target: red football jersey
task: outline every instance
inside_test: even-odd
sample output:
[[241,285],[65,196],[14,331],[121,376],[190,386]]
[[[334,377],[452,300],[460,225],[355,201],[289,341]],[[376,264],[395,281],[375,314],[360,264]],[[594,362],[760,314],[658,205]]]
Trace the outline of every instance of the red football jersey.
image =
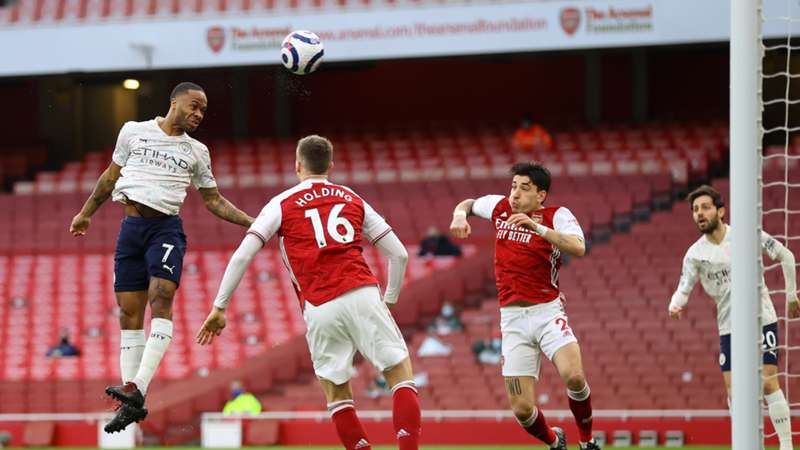
[[[546,303],[562,297],[558,283],[558,275],[561,263],[560,252],[556,247],[526,228],[508,226],[506,219],[514,213],[506,196],[490,195],[477,199],[473,206],[473,214],[491,220],[496,230],[495,259],[495,271],[500,307],[516,301],[524,301],[532,303]],[[540,223],[559,232],[583,237],[583,233],[574,215],[566,208],[558,206],[545,206],[530,215]]]
[[283,259],[293,282],[302,308],[306,300],[317,307],[357,287],[379,284],[377,280],[363,258],[361,243],[362,237],[374,243],[390,232],[392,228],[369,205],[349,188],[318,179],[304,181],[273,198],[263,209],[248,232],[267,242],[273,235],[278,234]]

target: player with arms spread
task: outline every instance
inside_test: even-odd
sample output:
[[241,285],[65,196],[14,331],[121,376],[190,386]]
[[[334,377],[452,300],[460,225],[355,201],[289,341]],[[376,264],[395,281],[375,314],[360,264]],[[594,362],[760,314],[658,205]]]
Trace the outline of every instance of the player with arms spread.
[[[674,319],[680,319],[694,285],[700,281],[705,291],[716,302],[718,327],[720,336],[720,364],[727,392],[730,397],[731,375],[731,328],[730,317],[731,227],[723,222],[726,211],[722,197],[713,187],[703,185],[688,195],[694,221],[702,235],[688,250],[684,258],[680,282],[669,303],[669,315]],[[777,377],[778,369],[778,335],[777,316],[765,283],[762,277],[760,299],[761,305],[763,365],[764,393],[770,417],[779,438],[781,450],[792,450],[792,437],[789,406],[780,387]],[[780,262],[784,276],[786,297],[790,318],[800,317],[800,303],[798,302],[794,255],[778,241],[761,231],[761,249],[772,259]]]
[[[261,212],[229,262],[211,312],[196,336],[199,344],[210,344],[225,326],[225,308],[256,253],[275,235],[279,237],[282,256],[294,285],[307,327],[306,336],[315,372],[325,393],[328,408],[342,444],[349,450],[372,448],[356,413],[350,383],[353,356],[357,350],[382,373],[393,393],[393,423],[400,450],[417,450],[420,430],[420,408],[407,347],[387,307],[397,302],[408,257],[405,248],[382,217],[368,204],[349,188],[329,182],[327,178],[332,166],[333,146],[327,139],[313,135],[299,140],[296,153],[296,170],[300,183],[271,199]],[[365,262],[360,244],[363,236],[388,257],[388,285],[382,300],[377,280]]]
[[[185,81],[174,88],[170,97],[170,108],[165,118],[158,118],[144,122],[126,122],[120,131],[111,164],[100,177],[91,196],[71,222],[70,231],[74,236],[84,236],[89,228],[91,217],[109,197],[124,204],[125,218],[122,223],[115,251],[114,287],[120,311],[120,366],[123,385],[107,387],[106,393],[122,403],[116,415],[105,427],[106,432],[121,431],[131,423],[145,419],[144,395],[171,341],[173,332],[172,315],[172,301],[180,282],[186,239],[178,213],[190,183],[198,188],[207,209],[224,220],[244,226],[250,226],[254,219],[238,209],[220,194],[211,170],[209,149],[186,133],[197,129],[206,113],[207,99],[202,87]],[[151,308],[150,336],[146,339],[144,331],[144,316],[148,302]]]
[[543,205],[550,188],[552,178],[546,168],[537,163],[516,163],[511,169],[513,179],[509,196],[491,195],[464,200],[455,207],[450,230],[457,238],[467,238],[472,232],[466,216],[474,215],[491,221],[496,229],[495,271],[500,307],[500,324],[502,335],[502,370],[512,410],[522,427],[529,433],[554,449],[566,450],[567,444],[563,430],[557,427],[549,428],[542,410],[535,406],[534,386],[539,374],[541,353],[551,360],[566,385],[569,403],[579,429],[581,449],[600,449],[592,436],[592,411],[589,388],[583,371],[580,349],[569,325],[564,306],[564,296],[558,286],[561,253],[582,257],[585,252],[584,236],[576,218],[566,207]]

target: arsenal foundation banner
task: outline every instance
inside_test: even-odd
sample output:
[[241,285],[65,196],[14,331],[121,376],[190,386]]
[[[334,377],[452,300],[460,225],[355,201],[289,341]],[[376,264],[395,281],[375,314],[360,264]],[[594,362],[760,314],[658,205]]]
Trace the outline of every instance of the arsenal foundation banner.
[[[324,41],[326,62],[342,61],[501,53],[724,41],[729,39],[729,2],[725,0],[651,0],[569,1],[553,0],[490,4],[449,4],[402,8],[323,9],[307,14],[303,10],[217,13],[205,12],[188,18],[163,16],[101,17],[79,20],[28,20],[21,15],[14,20],[0,14],[0,76],[226,66],[279,65],[279,47],[284,36],[292,30],[303,29],[314,31]],[[784,2],[766,2],[766,17],[786,15]],[[786,33],[783,24],[766,22],[764,31],[766,36],[779,36]]]

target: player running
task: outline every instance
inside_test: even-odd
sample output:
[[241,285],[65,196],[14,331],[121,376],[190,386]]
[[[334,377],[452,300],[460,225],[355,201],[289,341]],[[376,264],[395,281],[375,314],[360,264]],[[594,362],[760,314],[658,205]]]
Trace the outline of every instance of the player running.
[[[387,307],[397,302],[407,262],[407,251],[388,224],[368,204],[349,188],[329,182],[327,178],[332,166],[333,146],[327,139],[314,135],[299,140],[296,153],[296,170],[300,183],[271,199],[261,212],[227,266],[212,310],[196,337],[201,345],[210,344],[226,325],[225,310],[232,295],[255,255],[274,235],[278,235],[283,259],[295,287],[307,327],[306,336],[315,372],[326,396],[327,406],[341,441],[347,450],[370,449],[371,445],[356,414],[350,382],[353,355],[358,351],[382,372],[393,393],[393,423],[400,450],[417,450],[420,431],[420,407],[406,344]],[[377,281],[364,260],[360,243],[362,237],[378,247],[388,258],[388,285],[382,300]]]
[[[727,392],[730,397],[731,375],[730,276],[731,272],[731,227],[723,222],[726,210],[722,196],[710,186],[704,185],[689,194],[688,199],[693,215],[693,219],[702,235],[688,250],[684,258],[680,282],[669,303],[669,315],[674,319],[679,319],[695,284],[699,279],[704,290],[716,302],[718,327],[720,336],[720,354],[719,361]],[[780,387],[777,377],[778,367],[778,335],[777,316],[765,283],[762,277],[761,286],[761,318],[763,325],[762,336],[764,395],[771,420],[779,438],[781,450],[793,449],[789,406]],[[800,305],[797,294],[794,254],[768,234],[761,231],[761,249],[772,259],[780,262],[784,276],[786,297],[790,318],[800,317]]]
[[[165,117],[143,122],[126,122],[120,131],[111,164],[100,177],[90,197],[72,221],[69,231],[75,236],[84,236],[90,224],[91,217],[109,197],[124,204],[125,218],[122,222],[115,253],[114,287],[120,311],[120,366],[123,385],[107,387],[106,393],[122,403],[116,415],[104,428],[109,433],[123,430],[131,423],[144,419],[147,414],[144,401],[148,387],[171,341],[173,332],[172,301],[180,281],[186,242],[181,220],[178,214],[190,183],[198,188],[207,209],[224,220],[244,226],[252,225],[254,219],[238,209],[220,194],[211,170],[208,147],[186,134],[197,129],[206,113],[207,99],[202,87],[185,81],[174,88],[170,97],[170,109]],[[148,302],[151,308],[150,336],[146,339],[144,331],[144,315]]]
[[541,353],[551,360],[566,385],[569,404],[579,430],[580,449],[601,449],[592,436],[592,411],[589,388],[582,365],[580,348],[568,323],[564,303],[565,298],[558,285],[561,253],[582,257],[585,252],[584,236],[576,218],[566,207],[543,206],[551,185],[550,172],[540,164],[516,163],[511,169],[513,177],[509,196],[491,195],[464,200],[455,207],[450,230],[457,238],[467,238],[472,231],[466,217],[474,215],[491,221],[496,229],[495,271],[500,307],[500,324],[502,335],[502,370],[512,410],[519,422],[526,431],[554,449],[566,450],[567,444],[563,430],[557,427],[549,428],[542,410],[535,406],[534,386],[539,374]]

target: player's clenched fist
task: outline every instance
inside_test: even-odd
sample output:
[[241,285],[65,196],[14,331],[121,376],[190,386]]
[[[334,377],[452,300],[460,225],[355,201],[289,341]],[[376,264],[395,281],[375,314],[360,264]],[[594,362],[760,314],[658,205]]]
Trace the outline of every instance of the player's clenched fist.
[[215,336],[219,336],[226,325],[226,319],[224,310],[215,307],[209,314],[207,318],[197,334],[196,339],[197,343],[201,345],[211,344]]
[[670,306],[669,310],[669,314],[672,319],[676,319],[676,320],[681,318],[681,314],[683,310],[683,308],[679,306]]
[[512,226],[516,226],[524,228],[531,230],[536,230],[537,223],[528,215],[523,213],[517,213],[511,215],[506,221],[508,225]]
[[458,238],[468,238],[471,232],[471,228],[466,218],[466,214],[461,211],[456,211],[453,216],[453,219],[450,226],[450,230],[453,235]]
[[74,236],[80,236],[85,235],[91,221],[90,217],[85,216],[79,213],[72,220],[70,227],[70,233]]

